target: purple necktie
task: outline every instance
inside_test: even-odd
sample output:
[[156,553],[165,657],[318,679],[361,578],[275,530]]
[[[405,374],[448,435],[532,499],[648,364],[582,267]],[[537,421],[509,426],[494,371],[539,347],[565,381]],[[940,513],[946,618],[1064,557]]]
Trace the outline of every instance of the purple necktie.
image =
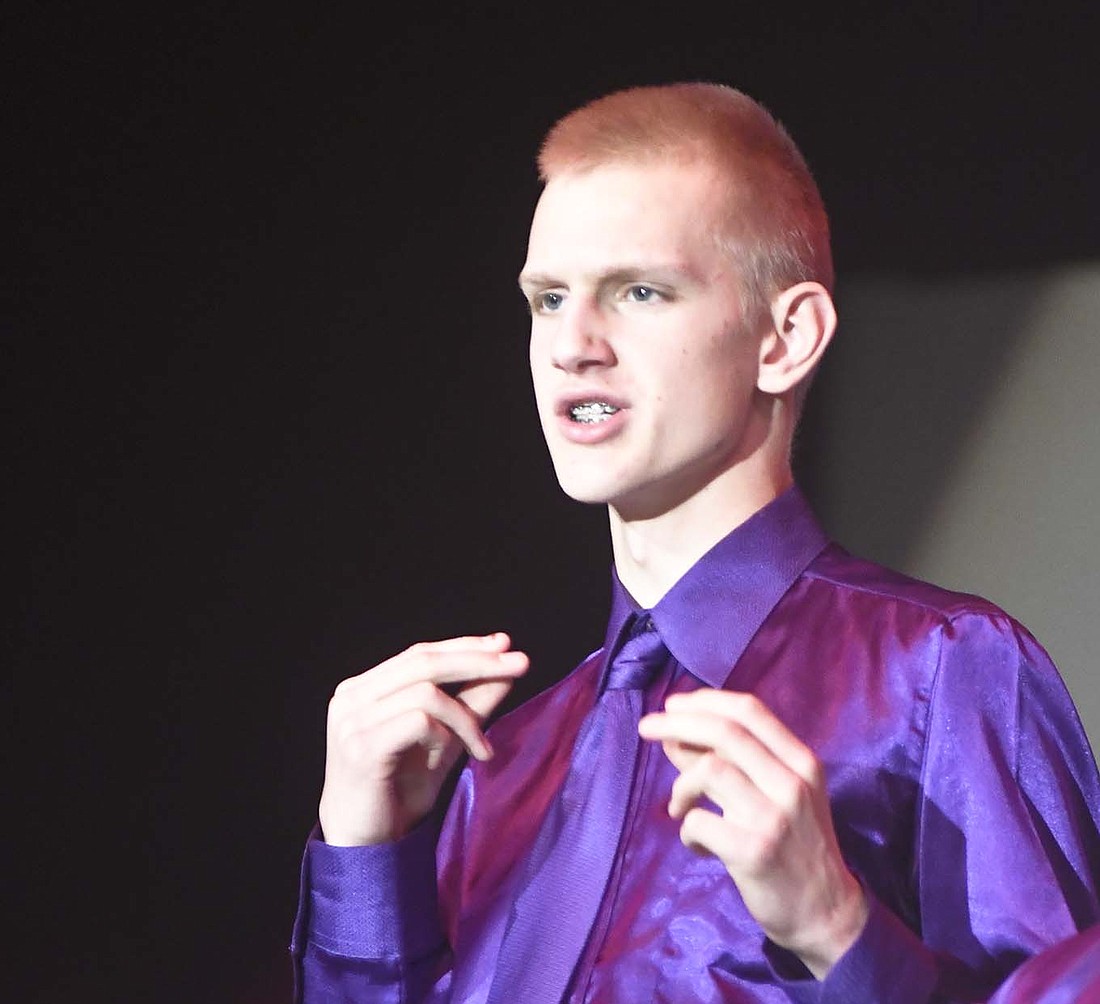
[[615,860],[631,790],[639,746],[637,728],[644,702],[644,690],[664,666],[669,654],[647,613],[636,618],[629,636],[609,668],[606,686],[582,727],[575,746],[572,765],[532,845],[504,933],[488,1004],[561,1004],[595,922]]

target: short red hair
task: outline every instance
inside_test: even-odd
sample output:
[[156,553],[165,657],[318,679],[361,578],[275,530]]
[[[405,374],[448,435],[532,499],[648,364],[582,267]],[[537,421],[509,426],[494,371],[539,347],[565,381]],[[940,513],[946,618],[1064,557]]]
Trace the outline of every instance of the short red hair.
[[729,217],[718,223],[717,237],[740,259],[746,295],[753,311],[766,311],[774,296],[800,281],[816,280],[831,291],[834,279],[828,220],[818,188],[802,155],[783,126],[760,103],[730,87],[705,81],[628,88],[599,98],[563,116],[547,133],[538,154],[539,176],[544,183],[561,174],[580,173],[611,164],[700,163],[716,168],[729,182]]

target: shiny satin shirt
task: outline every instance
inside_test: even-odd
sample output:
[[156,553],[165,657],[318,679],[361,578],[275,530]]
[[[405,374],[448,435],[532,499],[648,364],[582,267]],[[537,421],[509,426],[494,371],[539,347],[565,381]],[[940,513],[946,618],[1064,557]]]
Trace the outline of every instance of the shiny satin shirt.
[[990,1000],[988,1004],[1100,1004],[1100,924],[1096,924],[1046,949],[1029,959],[1017,969]]
[[[614,833],[592,805],[586,839],[613,842],[618,850],[595,923],[580,932],[550,897],[540,905],[546,953],[580,944],[567,986],[547,988],[547,999],[590,1004],[753,1002],[899,1004],[983,1000],[1022,960],[1100,919],[1100,777],[1071,699],[1046,653],[1020,624],[986,600],[933,587],[855,558],[828,541],[798,489],[793,487],[717,543],[650,611],[672,657],[646,696],[647,710],[660,707],[668,693],[708,686],[753,692],[816,753],[824,766],[840,848],[872,901],[864,934],[820,982],[795,957],[766,940],[719,861],[686,850],[666,809],[676,772],[657,744],[640,742],[631,799],[621,831]],[[385,1001],[486,1002],[502,936],[519,893],[525,856],[570,765],[575,739],[595,701],[608,660],[636,607],[615,576],[605,644],[567,677],[496,722],[490,731],[496,757],[465,767],[443,821],[427,820],[401,841],[376,848],[333,848],[313,837],[308,844],[292,947],[299,999],[307,1003]],[[582,771],[615,770],[621,755],[590,752]]]

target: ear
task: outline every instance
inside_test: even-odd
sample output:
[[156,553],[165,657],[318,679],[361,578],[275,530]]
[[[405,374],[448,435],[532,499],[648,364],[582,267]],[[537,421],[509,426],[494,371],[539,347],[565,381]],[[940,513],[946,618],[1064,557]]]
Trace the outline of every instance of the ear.
[[813,372],[833,336],[837,323],[836,311],[830,293],[818,282],[800,282],[777,295],[771,305],[771,329],[765,332],[761,342],[757,387],[763,392],[778,396],[794,388]]

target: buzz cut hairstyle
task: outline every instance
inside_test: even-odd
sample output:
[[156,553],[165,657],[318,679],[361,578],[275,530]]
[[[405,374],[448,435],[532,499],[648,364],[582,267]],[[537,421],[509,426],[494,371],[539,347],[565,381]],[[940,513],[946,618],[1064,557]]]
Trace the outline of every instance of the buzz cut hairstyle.
[[602,96],[564,115],[548,130],[537,155],[539,178],[544,184],[561,174],[580,173],[615,164],[697,163],[714,167],[728,182],[729,217],[719,225],[715,238],[735,257],[740,267],[748,316],[763,319],[776,295],[801,281],[816,281],[832,292],[834,280],[828,220],[820,192],[804,158],[786,130],[760,103],[728,85],[706,82],[688,82],[627,88]]

